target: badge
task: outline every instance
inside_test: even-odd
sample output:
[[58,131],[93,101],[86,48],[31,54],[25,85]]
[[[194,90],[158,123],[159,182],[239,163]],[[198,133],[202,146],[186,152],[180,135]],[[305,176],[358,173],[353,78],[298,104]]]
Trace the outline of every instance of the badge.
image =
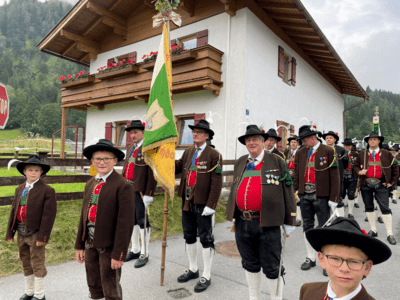
[[270,181],[271,175],[266,175],[267,179],[267,183],[270,184],[271,184],[271,179]]
[[275,185],[279,185],[279,176],[275,176]]
[[275,181],[273,177],[271,179],[271,183],[274,184],[275,184]]

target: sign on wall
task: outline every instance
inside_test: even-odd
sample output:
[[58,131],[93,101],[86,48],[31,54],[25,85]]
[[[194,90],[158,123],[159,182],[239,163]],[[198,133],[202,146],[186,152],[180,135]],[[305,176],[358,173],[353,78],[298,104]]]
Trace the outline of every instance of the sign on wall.
[[8,120],[9,116],[9,100],[6,88],[4,84],[0,83],[0,129],[4,129]]

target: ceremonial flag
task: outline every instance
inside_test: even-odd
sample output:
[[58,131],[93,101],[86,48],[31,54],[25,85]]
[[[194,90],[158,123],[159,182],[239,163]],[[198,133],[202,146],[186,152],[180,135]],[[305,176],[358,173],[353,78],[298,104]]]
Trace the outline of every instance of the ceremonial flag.
[[171,97],[172,76],[171,71],[170,53],[169,38],[166,24],[164,22],[162,37],[152,77],[151,88],[146,119],[142,152],[144,153],[145,162],[152,168],[155,179],[168,194],[173,197],[175,185],[175,143],[178,139],[176,126],[174,121],[173,108]]

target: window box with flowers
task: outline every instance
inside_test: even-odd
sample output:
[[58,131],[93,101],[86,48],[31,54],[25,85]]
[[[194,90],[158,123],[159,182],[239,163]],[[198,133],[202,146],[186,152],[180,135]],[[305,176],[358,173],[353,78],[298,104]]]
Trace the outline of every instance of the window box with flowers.
[[87,72],[83,69],[82,71],[72,76],[73,75],[64,76],[64,75],[59,78],[60,86],[62,88],[70,88],[79,87],[86,84],[94,82],[95,78],[93,75],[90,75],[90,72],[85,73]]
[[122,76],[127,75],[138,72],[139,68],[136,64],[136,61],[132,61],[124,59],[123,60],[117,63],[112,63],[106,66],[96,69],[100,72],[95,75],[97,80],[98,79],[104,80]]
[[[183,47],[177,45],[171,47],[171,62],[174,63],[190,60],[196,59],[197,57],[197,52],[191,51],[192,50],[187,50]],[[142,66],[142,68],[149,70],[153,69],[155,64],[155,62],[158,52],[151,52],[150,55],[144,55],[142,58],[144,62]]]

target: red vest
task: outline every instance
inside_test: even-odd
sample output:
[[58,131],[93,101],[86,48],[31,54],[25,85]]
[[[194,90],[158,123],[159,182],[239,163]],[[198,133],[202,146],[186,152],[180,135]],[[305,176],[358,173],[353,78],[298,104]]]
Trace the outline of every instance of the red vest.
[[[294,158],[295,160],[295,154],[292,154],[294,155],[290,157],[289,160],[288,168],[291,169],[295,169]],[[291,153],[291,150],[289,150],[290,152],[288,153]]]
[[260,174],[257,176],[249,177],[245,177],[241,182],[239,186],[236,198],[239,209],[244,210],[257,211],[261,211],[262,196],[261,173],[261,168],[264,163],[260,162],[253,171],[259,171]]
[[97,213],[97,205],[100,192],[102,187],[105,183],[106,182],[102,182],[100,183],[96,183],[96,184],[93,191],[92,197],[88,211],[87,215],[89,223],[90,222],[95,222]]
[[[196,182],[197,176],[197,171],[188,171],[187,180],[186,179],[187,186],[194,187]],[[195,163],[196,166],[199,166],[199,159],[197,156]]]
[[[21,204],[21,201],[24,196],[21,196],[20,201],[20,205],[19,205],[17,217],[18,221],[22,222],[26,222],[26,206],[29,193],[29,191],[28,191],[25,197],[25,199]],[[25,183],[24,190],[26,186],[26,184]],[[22,204],[23,203],[25,204]]]
[[[366,176],[369,178],[375,178],[379,179],[382,177],[382,173],[380,163],[378,164],[380,165],[370,165],[367,172]],[[377,153],[376,153],[374,157],[374,161],[372,158],[372,154],[369,154],[369,162],[380,162],[380,156],[381,152]]]
[[307,165],[305,178],[305,182],[312,183],[316,184],[315,175],[315,166],[309,167],[308,164],[311,163],[315,164],[315,156],[316,152],[315,151],[307,161]]
[[[136,156],[137,152],[139,147],[136,149],[135,149],[131,156],[132,157],[127,158],[128,160],[128,161],[125,172],[124,177],[129,180],[134,180],[134,173],[135,161],[134,163]],[[132,162],[129,162],[130,161]]]
[[351,170],[351,155],[349,152],[348,156],[348,160],[349,160],[348,166],[346,170]]

